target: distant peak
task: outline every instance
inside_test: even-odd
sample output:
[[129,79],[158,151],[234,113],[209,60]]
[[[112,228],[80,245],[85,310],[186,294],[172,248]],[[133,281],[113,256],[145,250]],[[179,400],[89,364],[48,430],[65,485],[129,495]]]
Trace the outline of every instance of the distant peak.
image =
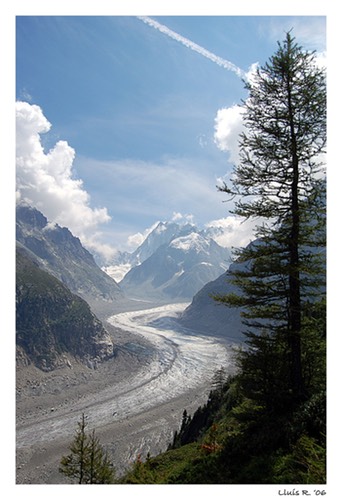
[[202,252],[208,252],[210,244],[208,240],[198,233],[193,231],[188,234],[176,238],[171,242],[171,246],[174,248],[185,251],[189,251],[191,250],[197,253]]
[[16,208],[16,217],[17,221],[21,221],[33,227],[43,229],[48,223],[47,218],[37,209],[27,204],[22,202],[23,203],[18,204]]

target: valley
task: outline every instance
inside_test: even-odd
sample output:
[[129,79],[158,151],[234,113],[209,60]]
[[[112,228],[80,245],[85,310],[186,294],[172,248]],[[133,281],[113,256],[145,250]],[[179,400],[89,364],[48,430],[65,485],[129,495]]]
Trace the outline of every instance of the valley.
[[[233,369],[232,350],[222,341],[182,328],[176,319],[188,304],[181,303],[119,313],[109,317],[107,322],[116,332],[117,351],[115,356],[94,369],[83,365],[67,367],[48,374],[28,368],[17,375],[17,483],[32,484],[66,482],[58,472],[59,459],[67,452],[82,412],[88,417],[89,429],[95,428],[101,442],[108,450],[119,474],[140,455],[144,456],[149,452],[153,455],[165,449],[172,438],[174,430],[178,429],[184,408],[189,414],[205,402],[209,393],[213,374],[222,366]],[[118,345],[118,332],[121,332],[121,338]]]

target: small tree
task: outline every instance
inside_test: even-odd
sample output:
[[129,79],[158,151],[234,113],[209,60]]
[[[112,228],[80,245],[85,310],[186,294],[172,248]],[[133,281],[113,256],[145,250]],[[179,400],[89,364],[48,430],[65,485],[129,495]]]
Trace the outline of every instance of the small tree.
[[59,471],[67,477],[77,480],[78,484],[110,484],[114,482],[114,469],[108,458],[107,454],[104,450],[95,434],[95,429],[89,436],[86,432],[86,428],[87,424],[85,415],[83,414],[79,422],[74,439],[70,446],[70,454],[62,457],[60,464]]
[[212,385],[213,389],[222,393],[224,386],[227,381],[227,373],[224,367],[222,365],[221,368],[217,370],[216,371],[213,376],[212,381]]
[[91,484],[109,484],[113,483],[114,477],[114,473],[112,465],[109,460],[107,452],[104,452],[103,448],[100,444],[99,440],[95,434],[95,430],[93,430],[89,440],[89,472],[87,469],[88,483]]

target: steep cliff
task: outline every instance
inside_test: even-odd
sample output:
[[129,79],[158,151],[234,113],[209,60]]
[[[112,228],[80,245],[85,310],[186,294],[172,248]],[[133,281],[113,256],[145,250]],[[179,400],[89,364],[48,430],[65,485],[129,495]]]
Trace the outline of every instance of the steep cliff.
[[18,205],[16,212],[16,239],[19,244],[32,253],[40,268],[50,273],[62,282],[74,293],[80,296],[91,305],[103,302],[108,303],[114,302],[123,298],[123,293],[117,283],[97,266],[93,257],[82,245],[79,239],[72,234],[67,228],[56,225],[51,225],[43,214],[36,209],[25,205]]
[[16,256],[16,322],[17,360],[19,364],[27,364],[32,363],[42,370],[51,370],[59,366],[69,364],[72,357],[84,362],[95,363],[113,355],[113,345],[110,337],[99,320],[91,311],[89,306],[83,299],[72,293],[66,286],[53,276],[38,267],[25,250],[19,247]]

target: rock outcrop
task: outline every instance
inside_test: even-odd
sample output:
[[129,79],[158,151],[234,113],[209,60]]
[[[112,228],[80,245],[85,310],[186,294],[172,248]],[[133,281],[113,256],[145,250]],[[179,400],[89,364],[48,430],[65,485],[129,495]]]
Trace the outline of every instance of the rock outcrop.
[[113,344],[111,338],[99,320],[92,312],[88,304],[80,297],[72,293],[63,283],[47,272],[39,268],[37,264],[23,248],[19,246],[17,250],[16,263],[16,329],[17,361],[19,365],[32,363],[42,370],[49,371],[61,366],[70,364],[72,358],[93,365],[113,355]]

